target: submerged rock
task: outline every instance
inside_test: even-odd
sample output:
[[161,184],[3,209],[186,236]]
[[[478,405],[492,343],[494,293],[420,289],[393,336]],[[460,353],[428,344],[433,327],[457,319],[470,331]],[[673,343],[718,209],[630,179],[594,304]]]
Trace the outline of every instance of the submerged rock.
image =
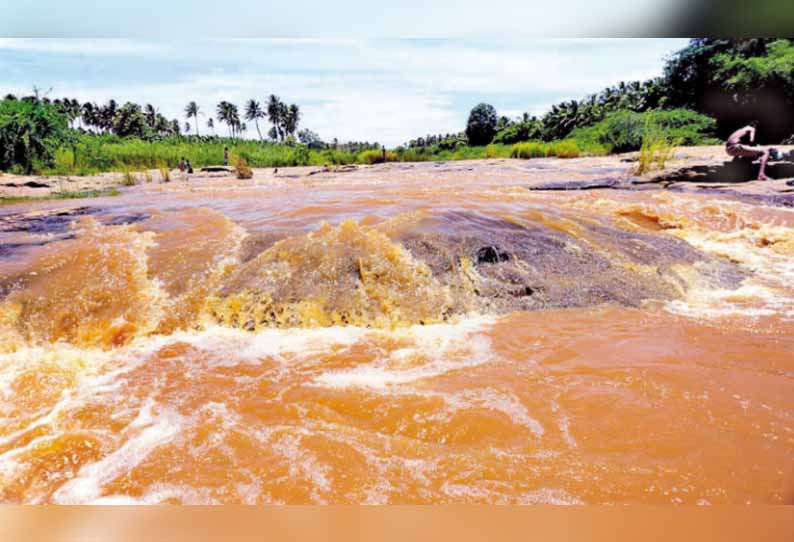
[[354,324],[368,326],[384,326],[435,322],[471,312],[491,313],[589,306],[605,303],[638,306],[649,299],[668,300],[683,296],[692,278],[724,288],[736,287],[745,275],[735,264],[710,257],[680,239],[660,233],[628,231],[607,223],[575,221],[568,217],[543,216],[524,223],[467,212],[450,212],[420,220],[388,236],[378,228],[347,221],[336,227],[325,226],[312,233],[295,235],[276,240],[285,234],[256,235],[243,245],[242,265],[226,279],[210,300],[211,314],[222,324],[245,328]]
[[621,187],[621,181],[616,178],[606,178],[604,179],[573,181],[552,182],[528,186],[528,189],[534,191],[557,191],[580,190],[606,189],[617,188]]

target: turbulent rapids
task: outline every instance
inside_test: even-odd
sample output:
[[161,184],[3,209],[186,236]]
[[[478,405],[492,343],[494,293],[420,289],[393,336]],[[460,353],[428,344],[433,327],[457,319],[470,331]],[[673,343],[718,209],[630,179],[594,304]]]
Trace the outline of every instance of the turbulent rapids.
[[312,180],[259,173],[253,180],[216,179],[135,187],[119,197],[82,202],[28,203],[0,208],[0,501],[42,503],[142,502],[411,503],[454,502],[525,503],[794,503],[794,211],[736,198],[656,191],[530,192],[510,168],[423,165],[403,170],[378,168]]

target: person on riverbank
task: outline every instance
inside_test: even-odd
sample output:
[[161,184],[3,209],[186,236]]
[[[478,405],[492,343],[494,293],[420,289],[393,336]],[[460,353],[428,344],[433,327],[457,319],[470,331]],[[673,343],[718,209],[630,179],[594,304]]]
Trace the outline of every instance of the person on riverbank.
[[228,148],[226,145],[224,148],[224,166],[228,166],[229,164],[229,157]]
[[[726,151],[728,155],[737,158],[760,159],[760,166],[758,180],[771,180],[765,173],[766,166],[770,156],[770,149],[752,145],[755,140],[756,130],[755,122],[748,125],[732,133],[729,137],[726,144]],[[745,144],[741,141],[746,137],[750,144]]]

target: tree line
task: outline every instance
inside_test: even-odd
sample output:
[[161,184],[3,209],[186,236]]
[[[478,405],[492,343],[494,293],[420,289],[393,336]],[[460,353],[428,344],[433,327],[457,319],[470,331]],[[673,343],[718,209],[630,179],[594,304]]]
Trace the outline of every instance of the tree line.
[[[715,133],[723,139],[738,126],[754,120],[759,122],[758,140],[762,143],[794,140],[794,40],[769,38],[743,39],[697,38],[666,60],[662,76],[645,81],[622,82],[580,99],[560,102],[539,117],[526,113],[515,119],[499,116],[493,106],[483,103],[471,110],[465,130],[454,134],[430,134],[409,141],[406,146],[437,150],[453,150],[465,146],[481,146],[493,143],[512,144],[531,140],[554,141],[569,137],[576,130],[591,127],[615,115],[684,109],[694,113],[671,115],[678,122],[703,122],[698,113],[715,119]],[[0,103],[0,171],[19,164],[28,172],[34,164],[50,162],[56,147],[69,144],[77,133],[106,134],[150,140],[183,135],[179,119],[168,119],[150,104],[81,102],[73,98],[50,99],[34,88],[34,95],[19,98],[9,94]],[[377,143],[359,142],[326,144],[311,130],[298,130],[302,113],[296,104],[289,105],[272,94],[264,103],[250,98],[241,111],[233,102],[221,101],[206,121],[207,128],[214,133],[215,121],[226,125],[231,138],[243,137],[252,122],[260,140],[266,140],[259,121],[270,122],[267,139],[292,145],[299,142],[313,149],[369,150],[381,148]],[[183,131],[200,137],[199,117],[204,115],[199,105],[191,100],[183,111],[188,122]]]
[[[81,102],[74,98],[51,98],[40,95],[39,89],[34,89],[34,94],[22,98],[8,93],[3,100],[50,106],[65,117],[70,128],[98,135],[111,134],[121,137],[137,137],[143,139],[153,139],[186,134],[194,130],[196,136],[200,136],[199,117],[205,114],[195,101],[189,101],[184,110],[185,118],[184,133],[178,119],[167,119],[151,104],[140,105],[132,102],[120,104],[112,98],[104,104],[93,102]],[[214,132],[215,120],[228,126],[230,138],[242,137],[247,130],[247,126],[243,119],[254,123],[260,140],[264,140],[258,121],[266,118],[272,126],[267,134],[270,140],[283,142],[296,135],[302,112],[297,104],[285,104],[277,95],[270,95],[264,107],[255,99],[247,100],[242,116],[237,105],[228,101],[222,101],[217,104],[214,119],[211,115],[207,120],[207,128]],[[190,124],[191,118],[195,124]]]
[[471,110],[465,130],[455,134],[431,135],[410,140],[405,146],[450,149],[463,145],[509,144],[531,140],[553,141],[566,138],[576,129],[592,126],[619,111],[645,112],[655,110],[685,108],[715,118],[717,135],[724,138],[737,127],[752,121],[758,121],[760,142],[779,142],[794,137],[794,40],[772,38],[743,39],[697,38],[666,60],[662,76],[645,81],[621,82],[578,100],[568,100],[553,105],[540,117],[524,113],[521,118],[511,119],[499,115],[491,104],[479,104]]

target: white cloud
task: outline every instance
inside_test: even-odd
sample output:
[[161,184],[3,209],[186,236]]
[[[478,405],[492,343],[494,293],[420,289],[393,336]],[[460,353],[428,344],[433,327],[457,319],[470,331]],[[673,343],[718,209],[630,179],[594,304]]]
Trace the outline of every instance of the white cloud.
[[443,97],[428,95],[409,95],[398,92],[381,92],[374,94],[367,92],[353,91],[335,95],[331,101],[315,106],[304,107],[306,124],[312,126],[322,137],[336,136],[342,141],[351,140],[357,141],[374,140],[391,145],[403,143],[411,138],[426,134],[449,133],[459,131],[461,127],[459,115],[453,110],[449,101]]
[[[684,41],[644,40],[424,41],[333,39],[222,40],[178,43],[129,40],[0,40],[0,51],[16,76],[0,90],[26,93],[34,83],[43,88],[53,87],[53,97],[68,96],[84,101],[128,100],[154,104],[166,117],[183,119],[184,104],[195,99],[207,115],[214,115],[215,103],[226,99],[242,106],[252,96],[263,102],[271,92],[302,106],[304,125],[327,139],[378,141],[392,146],[423,134],[455,132],[463,128],[469,108],[483,99],[496,106],[499,113],[515,118],[525,111],[539,115],[556,101],[581,97],[621,80],[644,79],[660,74],[663,55],[681,46]],[[15,51],[35,52],[35,63],[26,60],[13,65]],[[78,55],[78,61],[63,62],[64,55]],[[256,131],[249,128],[248,137],[256,137]]]
[[23,51],[38,53],[86,54],[90,55],[149,54],[161,52],[168,46],[163,42],[138,41],[125,39],[81,39],[77,38],[61,39],[39,38],[0,38],[0,50]]

